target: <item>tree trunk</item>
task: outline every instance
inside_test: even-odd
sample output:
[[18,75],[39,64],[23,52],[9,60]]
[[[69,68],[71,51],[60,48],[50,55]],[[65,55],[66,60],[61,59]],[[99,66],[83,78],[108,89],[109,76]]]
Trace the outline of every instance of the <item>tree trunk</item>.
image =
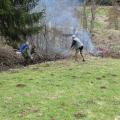
[[87,23],[87,21],[86,8],[86,3],[84,3],[83,8],[83,29],[84,27],[87,31],[88,26]]
[[96,7],[95,0],[91,0],[91,16],[90,29],[91,34],[92,33],[94,28],[95,19]]

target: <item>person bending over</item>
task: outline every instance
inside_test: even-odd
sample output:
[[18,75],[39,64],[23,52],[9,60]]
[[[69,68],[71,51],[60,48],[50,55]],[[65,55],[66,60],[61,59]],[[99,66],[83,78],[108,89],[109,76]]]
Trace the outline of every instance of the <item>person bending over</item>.
[[75,59],[77,62],[78,56],[79,51],[83,59],[84,62],[85,60],[83,54],[83,50],[84,46],[80,39],[74,35],[72,37],[72,41],[71,48],[75,49],[76,53],[75,51]]
[[19,47],[19,52],[24,58],[25,59],[24,63],[25,67],[29,62],[33,60],[32,51],[32,47],[29,43],[28,41],[25,43],[21,44],[20,49]]

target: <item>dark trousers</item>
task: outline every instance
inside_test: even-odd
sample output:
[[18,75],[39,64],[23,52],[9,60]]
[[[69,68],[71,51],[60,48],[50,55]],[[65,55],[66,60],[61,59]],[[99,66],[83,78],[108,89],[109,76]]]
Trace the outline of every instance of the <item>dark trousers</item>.
[[80,52],[81,55],[83,59],[83,61],[85,61],[84,57],[82,53],[83,53],[83,48],[85,47],[82,46],[80,47],[77,49],[76,48],[75,56],[75,60],[78,61],[77,58],[78,60],[78,53]]

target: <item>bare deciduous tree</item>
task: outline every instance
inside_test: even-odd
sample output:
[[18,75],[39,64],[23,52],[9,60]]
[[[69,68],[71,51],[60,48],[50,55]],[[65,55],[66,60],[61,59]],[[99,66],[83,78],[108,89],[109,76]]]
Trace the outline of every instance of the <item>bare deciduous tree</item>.
[[109,20],[108,18],[109,22],[109,28],[113,27],[116,29],[114,30],[119,30],[120,22],[120,0],[112,0],[112,2],[113,6],[110,8],[109,13]]
[[94,28],[95,19],[96,9],[96,5],[95,0],[91,0],[91,17],[90,28],[90,32],[92,32]]

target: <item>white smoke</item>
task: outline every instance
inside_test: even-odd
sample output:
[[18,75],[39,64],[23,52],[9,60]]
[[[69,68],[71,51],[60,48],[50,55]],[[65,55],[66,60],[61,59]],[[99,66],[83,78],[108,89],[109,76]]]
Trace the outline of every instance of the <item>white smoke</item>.
[[50,26],[55,26],[60,27],[66,25],[66,26],[68,25],[70,27],[80,27],[79,20],[76,18],[74,10],[77,7],[75,6],[80,6],[83,0],[40,0],[39,4],[36,8],[36,10],[45,9],[46,11],[46,21],[50,24],[52,25]]
[[63,32],[69,34],[74,34],[72,33],[76,31],[72,31],[75,29],[77,30],[76,35],[80,38],[84,45],[87,51],[92,53],[95,54],[96,54],[96,50],[93,44],[92,43],[91,39],[91,35],[86,31],[82,29],[79,28],[81,28],[80,21],[76,15],[75,12],[75,8],[81,5],[83,5],[83,4],[85,0],[40,0],[38,6],[34,9],[38,11],[42,9],[45,9],[46,13],[46,15],[45,19],[46,23],[50,28],[54,28],[54,27],[58,29],[62,29]]

